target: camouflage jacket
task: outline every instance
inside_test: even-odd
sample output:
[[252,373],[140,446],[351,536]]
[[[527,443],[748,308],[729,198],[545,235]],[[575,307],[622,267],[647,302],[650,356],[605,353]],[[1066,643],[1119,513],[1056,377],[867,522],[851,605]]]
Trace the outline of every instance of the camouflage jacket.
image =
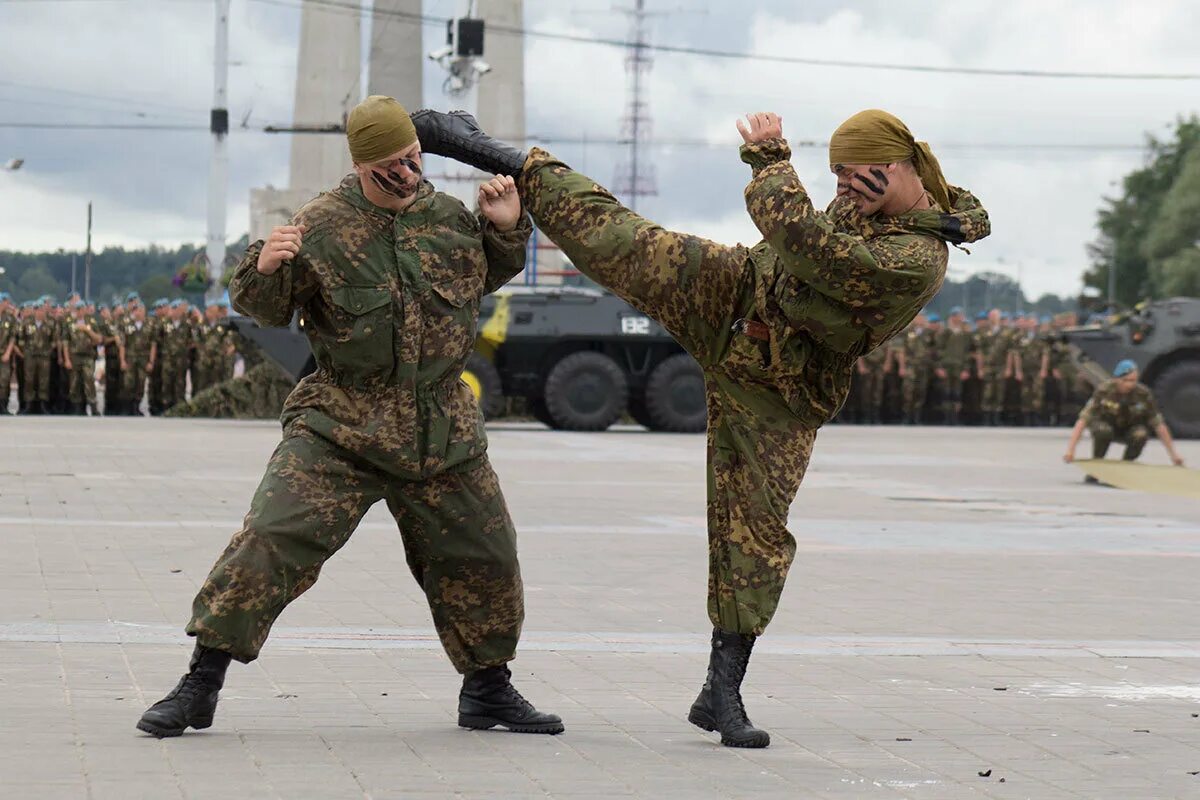
[[132,361],[144,362],[148,360],[152,346],[157,336],[156,326],[148,320],[142,322],[140,328],[135,320],[127,320],[120,328],[119,335],[127,362]]
[[1143,425],[1153,430],[1164,423],[1150,389],[1139,382],[1127,393],[1119,392],[1119,380],[1111,379],[1097,388],[1081,412],[1079,417],[1088,425],[1098,421],[1108,423],[1115,431],[1122,431],[1136,425]]
[[307,226],[300,254],[268,277],[256,271],[262,241],[253,243],[236,269],[229,287],[233,306],[267,327],[288,325],[296,308],[316,359],[318,371],[302,380],[289,397],[283,413],[284,425],[309,430],[385,468],[424,477],[460,463],[486,450],[486,435],[474,396],[460,376],[475,343],[479,303],[483,295],[500,287],[524,267],[526,242],[533,228],[526,214],[515,230],[501,233],[489,222],[471,214],[461,202],[423,183],[412,206],[398,214],[379,208],[365,199],[356,176],[348,175],[337,189],[320,195],[299,210],[293,222]]
[[972,334],[964,329],[955,329],[949,327],[940,332],[938,345],[939,365],[949,369],[960,371],[966,367],[973,348]]
[[952,211],[920,210],[892,217],[863,217],[850,200],[836,198],[823,214],[815,208],[790,163],[790,149],[783,139],[773,139],[742,147],[741,158],[753,168],[753,178],[745,190],[746,208],[765,240],[750,251],[757,272],[756,312],[772,329],[777,384],[794,412],[807,424],[821,425],[835,414],[847,397],[853,361],[902,331],[941,287],[948,261],[948,245],[978,240],[991,233],[987,212],[968,191],[951,186]]
[[26,358],[35,357],[46,357],[53,356],[59,343],[59,324],[54,321],[47,320],[38,325],[33,319],[29,319],[21,327],[19,338],[19,346]]
[[97,345],[87,331],[77,326],[82,323],[95,332],[94,321],[87,319],[81,320],[71,320],[66,334],[67,351],[72,359],[81,358],[97,358]]
[[21,326],[19,321],[14,315],[4,314],[0,316],[0,357],[2,357],[10,344],[17,340],[19,331]]
[[179,360],[186,359],[190,347],[194,340],[194,331],[192,325],[184,319],[177,324],[173,321],[164,321],[158,328],[159,357],[164,360],[169,359]]

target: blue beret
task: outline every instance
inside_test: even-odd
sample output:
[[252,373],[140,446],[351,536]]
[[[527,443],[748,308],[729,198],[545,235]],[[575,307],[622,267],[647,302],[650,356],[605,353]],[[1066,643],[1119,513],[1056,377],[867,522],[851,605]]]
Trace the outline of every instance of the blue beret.
[[126,303],[137,300],[140,300],[140,296],[138,292],[132,291],[126,295],[125,300]]
[[983,321],[987,320],[988,316],[987,311],[979,311],[975,317],[976,321]]
[[935,312],[930,312],[927,316],[928,322],[939,322],[941,318],[940,315]]
[[1133,359],[1123,359],[1115,366],[1113,373],[1114,377],[1121,377],[1130,373],[1138,370],[1138,365]]
[[166,306],[170,303],[166,298],[159,298],[154,301],[153,306],[155,309]]
[[6,292],[0,292],[0,302],[5,301],[11,301],[11,296]]
[[1052,318],[1049,316],[1042,316],[1039,320],[1039,324],[1049,324],[1052,322]]
[[955,306],[950,309],[950,315],[963,314],[965,313],[963,307],[959,306]]

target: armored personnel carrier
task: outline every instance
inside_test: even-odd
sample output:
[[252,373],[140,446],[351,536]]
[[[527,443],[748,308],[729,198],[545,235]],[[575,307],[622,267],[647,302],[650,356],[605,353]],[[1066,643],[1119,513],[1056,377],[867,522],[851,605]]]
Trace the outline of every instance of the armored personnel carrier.
[[1119,360],[1132,358],[1139,366],[1142,382],[1151,388],[1166,422],[1174,435],[1184,438],[1200,438],[1200,298],[1173,298],[1140,305],[1132,311],[1095,325],[1081,326],[1064,331],[1065,338],[1078,348],[1095,378],[1100,379],[1109,375]]

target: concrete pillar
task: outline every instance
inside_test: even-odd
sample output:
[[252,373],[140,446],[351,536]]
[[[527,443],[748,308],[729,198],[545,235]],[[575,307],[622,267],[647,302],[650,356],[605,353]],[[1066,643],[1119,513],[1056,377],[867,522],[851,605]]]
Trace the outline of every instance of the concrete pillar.
[[525,134],[525,106],[524,39],[522,35],[495,31],[493,26],[524,27],[523,0],[478,0],[477,12],[486,22],[485,32],[484,59],[493,69],[479,80],[477,117],[483,129],[494,133],[502,139],[519,143],[523,141]]
[[422,25],[419,20],[393,16],[392,13],[420,15],[422,11],[422,0],[375,0],[374,6],[376,11],[372,18],[370,37],[368,94],[392,96],[411,112],[423,108],[422,85],[422,71],[427,60],[422,39]]
[[[347,12],[346,8],[335,8],[306,2],[303,7],[293,122],[296,126],[341,123],[349,110],[361,100],[361,70],[360,15]],[[333,188],[352,167],[344,136],[327,134],[296,134],[292,135],[290,170],[290,189],[314,195],[321,191]]]

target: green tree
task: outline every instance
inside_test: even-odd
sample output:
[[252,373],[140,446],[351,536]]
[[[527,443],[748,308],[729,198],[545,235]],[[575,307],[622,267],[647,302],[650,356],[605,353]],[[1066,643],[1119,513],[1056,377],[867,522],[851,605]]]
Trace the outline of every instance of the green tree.
[[1098,214],[1099,239],[1087,248],[1093,264],[1084,274],[1085,286],[1107,298],[1109,276],[1114,269],[1116,275],[1115,300],[1127,307],[1144,298],[1188,292],[1197,293],[1198,268],[1195,246],[1200,227],[1198,215],[1200,182],[1200,119],[1193,117],[1178,120],[1172,138],[1165,140],[1148,137],[1149,154],[1145,166],[1124,177],[1121,197],[1107,199]]
[[60,299],[67,293],[67,286],[53,276],[45,265],[39,264],[23,271],[17,282],[16,300],[21,301],[36,299],[44,295],[48,294]]

